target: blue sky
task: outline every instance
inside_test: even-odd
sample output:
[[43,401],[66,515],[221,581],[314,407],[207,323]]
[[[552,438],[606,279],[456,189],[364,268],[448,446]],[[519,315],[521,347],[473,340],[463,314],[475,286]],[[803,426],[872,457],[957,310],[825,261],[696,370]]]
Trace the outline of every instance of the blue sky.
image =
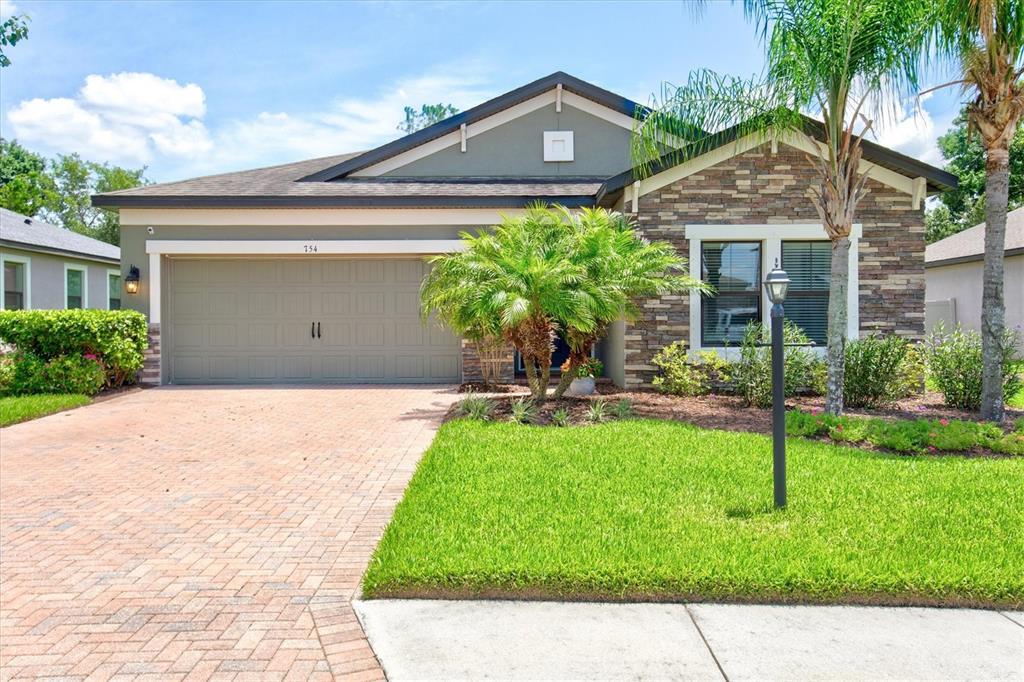
[[[663,81],[682,82],[691,69],[704,67],[744,76],[760,71],[762,51],[753,28],[732,3],[712,4],[699,20],[685,4],[668,2],[537,3],[461,2],[113,2],[0,0],[0,14],[23,13],[31,17],[29,39],[7,52],[14,64],[0,72],[0,133],[45,154],[77,152],[93,160],[148,167],[148,178],[164,181],[370,148],[395,137],[403,106],[442,101],[464,108],[560,69],[644,103]],[[933,140],[947,128],[958,107],[956,91],[930,96],[916,116],[909,105],[879,134],[878,141],[926,161],[942,163]]]

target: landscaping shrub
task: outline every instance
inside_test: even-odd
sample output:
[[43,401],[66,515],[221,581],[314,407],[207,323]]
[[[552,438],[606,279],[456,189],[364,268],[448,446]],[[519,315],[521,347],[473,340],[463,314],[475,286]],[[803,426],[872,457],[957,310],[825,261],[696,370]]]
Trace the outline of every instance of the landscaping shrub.
[[[929,376],[943,396],[946,404],[950,406],[973,411],[980,409],[982,381],[982,344],[980,334],[973,330],[964,331],[959,325],[948,333],[941,325],[925,338],[926,363]],[[1016,369],[1017,331],[1007,328],[1003,341],[1003,381],[1004,397],[1014,396],[1021,387],[1022,380]]]
[[684,343],[677,341],[661,349],[652,360],[652,364],[660,369],[660,373],[652,379],[652,384],[663,393],[680,396],[693,396],[707,394],[713,387],[727,384],[730,379],[728,362],[722,359],[714,351],[701,351],[696,360],[689,358]]
[[537,410],[531,401],[525,398],[521,397],[511,403],[510,408],[511,412],[509,416],[509,421],[516,423],[531,423],[537,419]]
[[871,337],[850,341],[846,346],[845,361],[844,403],[849,407],[876,407],[891,403],[912,394],[923,382],[920,372],[920,357],[909,342],[899,337],[890,336],[885,338]]
[[786,435],[810,438],[827,437],[834,441],[851,444],[864,443],[902,453],[921,454],[940,451],[949,452],[967,452],[977,446],[1005,454],[1024,455],[1024,424],[1018,426],[1014,432],[1007,434],[999,427],[990,423],[943,419],[935,420],[893,420],[848,416],[837,417],[824,413],[816,414],[796,410],[786,413]]
[[96,358],[77,355],[67,355],[45,360],[34,354],[27,352],[19,352],[14,356],[12,377],[5,390],[13,395],[44,394],[74,394],[95,395],[104,386],[105,376],[103,367]]
[[457,412],[460,416],[482,421],[486,421],[490,420],[495,408],[494,402],[489,398],[485,396],[480,396],[470,393],[458,403]]
[[86,358],[91,355],[93,364],[99,363],[105,386],[114,387],[133,382],[143,365],[143,353],[147,346],[147,324],[144,316],[136,311],[124,310],[114,311],[77,309],[70,310],[0,311],[0,341],[14,346],[24,358],[28,353],[47,363],[58,358]]
[[[770,348],[762,345],[770,341],[769,331],[759,323],[751,323],[747,328],[742,341],[740,360],[732,365],[731,370],[737,391],[744,399],[747,404],[763,408],[771,407],[772,401],[771,362]],[[797,346],[787,346],[784,351],[784,390],[787,397],[794,395],[800,391],[810,391],[814,389],[817,361],[809,348]],[[787,320],[784,324],[783,340],[785,344],[807,344],[810,340],[799,327]]]

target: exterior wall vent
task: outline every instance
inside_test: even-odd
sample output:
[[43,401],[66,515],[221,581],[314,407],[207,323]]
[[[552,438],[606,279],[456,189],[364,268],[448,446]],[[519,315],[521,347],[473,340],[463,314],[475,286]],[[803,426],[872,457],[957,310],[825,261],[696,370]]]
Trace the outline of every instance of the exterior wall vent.
[[573,131],[544,131],[543,136],[544,162],[570,162],[574,160],[574,135]]

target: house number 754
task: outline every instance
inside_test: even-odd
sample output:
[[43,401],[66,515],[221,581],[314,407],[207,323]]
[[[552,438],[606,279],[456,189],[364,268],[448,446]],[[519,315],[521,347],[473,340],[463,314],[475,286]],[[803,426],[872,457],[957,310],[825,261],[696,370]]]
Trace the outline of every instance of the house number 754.
[[305,244],[303,248],[305,253],[318,253],[318,246],[315,244]]

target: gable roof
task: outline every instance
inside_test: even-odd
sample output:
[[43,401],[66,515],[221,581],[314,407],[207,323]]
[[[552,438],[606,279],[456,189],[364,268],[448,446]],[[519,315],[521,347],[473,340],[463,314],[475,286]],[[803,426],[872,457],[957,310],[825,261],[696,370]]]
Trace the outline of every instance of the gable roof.
[[[951,173],[865,139],[862,143],[863,160],[911,178],[921,177],[925,178],[929,192],[941,192],[956,188],[959,179]],[[733,142],[749,133],[744,131],[744,124],[739,124],[708,137],[700,143],[698,149],[684,158],[678,151],[668,152],[652,165],[650,175],[652,176],[669,169],[691,158],[695,158]],[[606,180],[598,194],[599,203],[607,196],[613,196],[626,186],[641,178],[641,174],[634,167]],[[824,141],[824,130],[820,121],[804,116],[805,131],[820,141]]]
[[559,85],[564,89],[631,117],[644,114],[649,110],[640,104],[563,72],[559,71],[513,90],[435,124],[337,164],[301,178],[299,182],[321,182],[335,180],[380,162],[435,139],[459,130],[462,125],[474,123],[548,91]]
[[[925,253],[926,268],[941,265],[949,265],[957,263],[984,260],[984,239],[985,223],[981,223],[932,244],[926,246]],[[1024,254],[1024,206],[1009,212],[1007,216],[1005,242],[1005,256]]]
[[120,249],[116,246],[71,231],[0,207],[0,244],[18,249],[62,254],[90,260],[97,260],[117,264],[120,260]]

